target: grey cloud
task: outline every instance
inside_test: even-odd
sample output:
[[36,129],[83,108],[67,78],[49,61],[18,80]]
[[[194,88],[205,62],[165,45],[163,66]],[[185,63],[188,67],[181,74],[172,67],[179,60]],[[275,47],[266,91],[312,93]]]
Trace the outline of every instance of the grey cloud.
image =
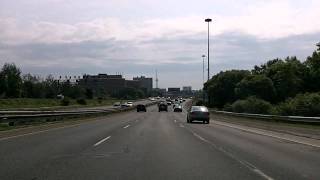
[[[0,64],[8,61],[14,62],[20,66],[24,72],[29,72],[39,74],[59,74],[70,73],[76,75],[87,73],[93,74],[102,72],[109,73],[123,72],[129,76],[142,75],[146,75],[153,76],[156,68],[161,74],[161,83],[162,87],[173,86],[191,85],[198,88],[202,87],[202,62],[201,55],[206,53],[206,38],[205,34],[195,34],[186,36],[167,37],[152,39],[145,41],[119,41],[112,39],[101,41],[83,41],[75,43],[66,43],[38,44],[33,43],[18,45],[0,44]],[[210,57],[212,74],[228,69],[250,69],[255,65],[263,63],[270,59],[279,57],[283,58],[287,56],[296,56],[302,61],[315,50],[315,45],[320,39],[320,33],[291,36],[284,38],[267,40],[243,33],[234,32],[230,32],[211,37],[212,48]]]

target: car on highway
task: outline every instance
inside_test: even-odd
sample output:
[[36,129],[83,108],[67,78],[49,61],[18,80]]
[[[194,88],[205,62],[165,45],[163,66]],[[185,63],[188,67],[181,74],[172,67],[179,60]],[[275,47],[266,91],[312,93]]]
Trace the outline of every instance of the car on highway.
[[173,108],[177,107],[175,106],[180,106],[180,103],[179,102],[175,102],[173,105]]
[[116,107],[122,106],[121,105],[121,103],[120,102],[116,102],[112,105]]
[[182,112],[182,106],[181,105],[177,105],[175,106],[173,111],[176,112]]
[[165,103],[160,103],[158,106],[158,108],[159,112],[164,111],[168,111],[168,105]]
[[192,106],[190,110],[187,115],[187,123],[191,123],[196,120],[199,121],[203,121],[203,123],[205,123],[209,124],[210,118],[210,114],[208,109],[206,108],[208,107],[202,106]]
[[146,106],[142,104],[138,104],[137,107],[137,112],[141,112],[140,111],[144,112],[148,111],[146,109]]
[[133,106],[133,102],[129,101],[126,103],[128,107],[132,107]]
[[171,101],[167,101],[167,105],[170,106],[172,105],[172,102]]

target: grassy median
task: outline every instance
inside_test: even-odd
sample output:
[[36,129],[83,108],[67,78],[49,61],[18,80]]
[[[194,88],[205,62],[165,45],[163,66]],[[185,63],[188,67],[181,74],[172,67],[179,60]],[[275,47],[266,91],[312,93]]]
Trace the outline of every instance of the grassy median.
[[0,99],[0,109],[5,110],[25,109],[30,108],[41,108],[56,109],[74,107],[85,107],[100,106],[104,106],[111,105],[116,102],[121,100],[115,99],[87,99],[85,100],[86,104],[79,104],[76,99],[69,99],[69,105],[67,106],[62,106],[61,104],[61,100],[57,99],[41,99],[21,98],[16,98],[12,99]]

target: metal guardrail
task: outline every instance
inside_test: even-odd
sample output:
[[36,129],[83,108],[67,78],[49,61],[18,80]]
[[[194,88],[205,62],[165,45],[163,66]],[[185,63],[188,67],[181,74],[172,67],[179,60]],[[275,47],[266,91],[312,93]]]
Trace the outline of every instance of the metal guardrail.
[[320,117],[312,117],[294,116],[284,116],[272,115],[258,114],[240,113],[239,113],[224,111],[210,110],[210,112],[221,114],[225,114],[234,116],[250,118],[265,119],[274,120],[285,121],[294,122],[307,123],[320,124]]
[[[124,107],[126,108],[120,107],[116,107],[118,108],[111,107],[107,109],[100,109],[80,110],[60,111],[1,111],[0,114],[0,123],[9,123],[9,125],[14,125],[15,123],[22,122],[33,121],[34,119],[43,118],[63,117],[74,116],[88,115],[97,114],[106,114],[119,112],[132,110],[136,108],[136,104],[131,107]],[[156,104],[158,102],[151,102],[144,105],[149,106]]]

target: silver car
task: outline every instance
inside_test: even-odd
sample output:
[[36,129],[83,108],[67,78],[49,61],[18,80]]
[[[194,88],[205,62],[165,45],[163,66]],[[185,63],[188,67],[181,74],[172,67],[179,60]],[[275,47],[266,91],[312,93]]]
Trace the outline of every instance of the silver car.
[[191,123],[196,120],[200,121],[204,121],[202,122],[205,123],[209,124],[210,118],[210,114],[207,108],[208,107],[202,106],[192,106],[190,110],[187,115],[187,122],[190,123]]

